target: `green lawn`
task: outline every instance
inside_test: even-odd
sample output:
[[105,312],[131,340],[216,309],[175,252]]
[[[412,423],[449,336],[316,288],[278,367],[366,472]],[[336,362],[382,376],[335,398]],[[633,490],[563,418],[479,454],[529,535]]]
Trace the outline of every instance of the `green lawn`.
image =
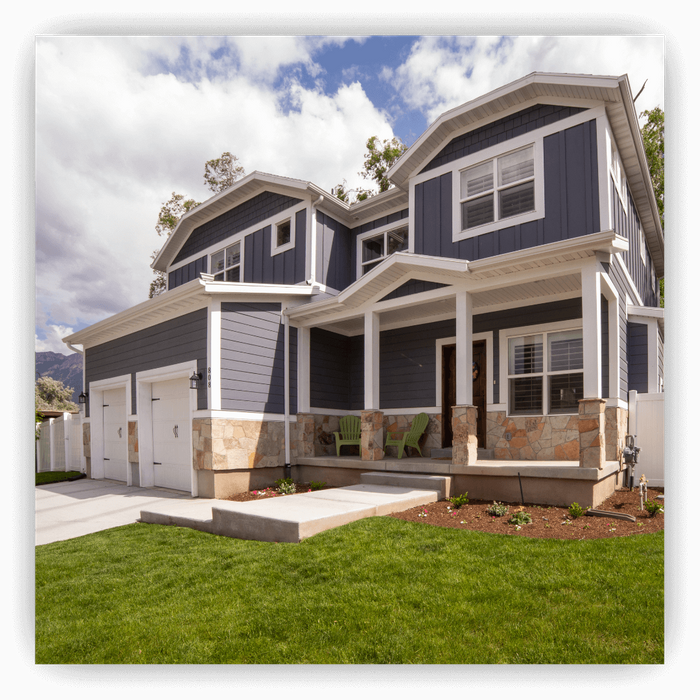
[[174,527],[136,524],[36,548],[36,662],[43,664],[117,664],[130,663],[207,664],[230,663],[287,664],[410,664],[562,663],[663,664],[664,533],[591,541],[540,540],[470,532],[374,517],[323,533],[295,545],[242,541]]
[[80,475],[80,472],[76,471],[69,471],[67,472],[41,472],[35,473],[36,478],[35,485],[39,485],[53,483],[61,482]]

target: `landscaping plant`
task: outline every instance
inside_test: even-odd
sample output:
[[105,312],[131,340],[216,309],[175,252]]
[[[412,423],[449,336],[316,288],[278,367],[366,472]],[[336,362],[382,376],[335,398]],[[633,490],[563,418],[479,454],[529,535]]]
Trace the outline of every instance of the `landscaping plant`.
[[568,511],[570,516],[574,519],[576,519],[584,514],[584,510],[577,502],[573,502],[569,507]]
[[493,516],[500,517],[508,513],[508,507],[502,503],[494,501],[494,502],[487,510],[487,514]]
[[461,507],[462,505],[466,505],[469,501],[467,497],[467,491],[465,493],[451,497],[448,499],[452,504],[453,508],[457,509]]
[[645,510],[653,517],[659,512],[664,512],[662,504],[652,499],[647,499],[644,503]]
[[518,511],[509,518],[508,523],[511,524],[521,526],[532,522],[532,518],[530,514],[524,511]]
[[311,481],[310,484],[311,490],[314,491],[323,489],[326,485],[326,482],[315,481]]
[[285,478],[274,481],[277,487],[277,491],[281,494],[287,495],[296,493],[296,487],[291,478]]

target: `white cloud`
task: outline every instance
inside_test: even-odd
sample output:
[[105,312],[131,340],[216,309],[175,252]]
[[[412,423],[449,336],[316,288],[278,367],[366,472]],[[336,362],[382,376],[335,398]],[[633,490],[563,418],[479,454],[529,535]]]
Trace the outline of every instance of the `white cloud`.
[[66,355],[71,352],[66,345],[62,342],[62,338],[67,336],[73,333],[73,329],[67,326],[55,325],[49,325],[45,327],[46,331],[46,337],[42,339],[35,334],[35,352],[54,352]]
[[650,80],[636,104],[640,111],[664,104],[664,38],[659,36],[627,36],[551,37],[423,37],[416,41],[406,61],[394,70],[384,69],[383,78],[392,83],[409,108],[422,110],[429,124],[447,110],[536,71],[613,75],[628,74],[632,90],[635,95],[646,79]]

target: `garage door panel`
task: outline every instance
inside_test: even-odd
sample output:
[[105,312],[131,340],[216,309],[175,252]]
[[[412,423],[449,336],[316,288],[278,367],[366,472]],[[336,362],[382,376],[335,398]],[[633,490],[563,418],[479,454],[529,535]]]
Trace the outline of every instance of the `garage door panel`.
[[127,481],[127,466],[126,451],[127,437],[126,414],[126,392],[124,388],[103,391],[103,445],[104,467],[104,478],[122,481]]
[[184,378],[154,383],[152,385],[152,412],[154,463],[154,482],[156,486],[191,492],[191,482],[190,413],[189,381]]

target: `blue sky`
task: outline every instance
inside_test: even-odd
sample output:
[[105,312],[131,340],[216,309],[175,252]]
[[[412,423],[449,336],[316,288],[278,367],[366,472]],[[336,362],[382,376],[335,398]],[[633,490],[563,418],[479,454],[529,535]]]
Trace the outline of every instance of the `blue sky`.
[[640,110],[664,105],[664,38],[660,36],[355,36],[152,36],[40,36],[36,42],[36,293],[35,349],[69,353],[61,338],[145,300],[152,277],[150,254],[164,243],[154,230],[158,209],[174,191],[202,201],[212,195],[203,184],[204,163],[228,150],[239,157],[247,173],[256,170],[308,180],[328,190],[345,180],[350,188],[368,186],[360,177],[367,137],[400,138],[409,146],[441,113],[534,71],[629,75],[634,93],[648,80],[637,105]]

